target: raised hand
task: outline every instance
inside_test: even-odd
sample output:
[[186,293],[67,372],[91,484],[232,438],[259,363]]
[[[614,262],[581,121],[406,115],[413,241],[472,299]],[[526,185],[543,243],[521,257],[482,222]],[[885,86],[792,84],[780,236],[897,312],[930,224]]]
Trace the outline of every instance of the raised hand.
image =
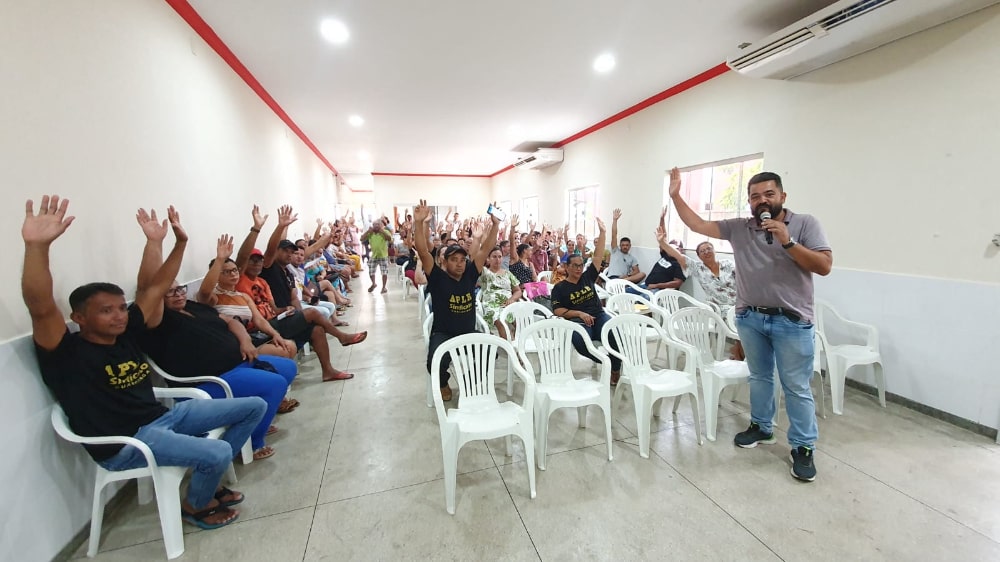
[[613,220],[615,221],[619,220],[622,215],[622,212],[620,208],[617,208],[613,210]]
[[667,215],[669,207],[668,205],[664,205],[661,212],[661,219],[662,219]]
[[670,180],[668,190],[669,195],[672,197],[680,195],[681,181],[681,174],[678,168],[675,167],[670,170]]
[[70,216],[65,216],[69,203],[68,199],[60,200],[57,195],[44,195],[41,200],[38,215],[33,214],[33,200],[27,200],[25,208],[25,218],[22,228],[22,238],[26,244],[49,244],[64,233],[76,217]]
[[655,237],[658,242],[663,243],[666,241],[666,231],[661,227],[657,227],[655,231]]
[[483,224],[479,221],[475,221],[471,227],[472,235],[473,239],[478,240],[482,238],[485,233],[485,229]]
[[182,227],[180,221],[180,216],[173,206],[169,206],[168,209],[168,220],[174,233],[175,237],[178,242],[184,242],[188,241],[188,235]]
[[278,210],[278,222],[279,228],[284,228],[294,223],[298,218],[297,214],[293,213],[292,207],[288,205],[283,205]]
[[512,231],[512,232],[516,230],[516,228],[519,224],[519,215],[517,214],[512,214],[510,217],[510,224]]
[[162,242],[166,236],[168,229],[167,227],[168,221],[163,219],[162,223],[158,220],[155,209],[151,210],[148,214],[145,209],[141,208],[137,210],[136,219],[147,239],[154,242]]
[[260,230],[265,223],[269,216],[266,214],[262,216],[260,213],[260,208],[255,204],[252,211],[252,216],[255,229]]
[[223,262],[232,256],[234,248],[233,239],[232,235],[224,234],[219,237],[217,244],[217,252],[216,257],[217,261]]
[[598,217],[594,220],[596,220],[599,231],[603,233],[604,231],[605,233],[606,229],[604,222]]
[[431,216],[430,208],[426,205],[426,200],[421,199],[418,205],[414,207],[413,214],[414,220],[418,223],[428,222],[430,220]]

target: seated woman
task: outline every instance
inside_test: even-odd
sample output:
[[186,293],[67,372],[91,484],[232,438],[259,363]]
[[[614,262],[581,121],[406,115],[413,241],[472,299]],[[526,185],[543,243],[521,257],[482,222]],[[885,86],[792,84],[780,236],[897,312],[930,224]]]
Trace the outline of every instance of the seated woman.
[[520,300],[522,291],[517,278],[508,271],[502,268],[502,252],[499,247],[495,247],[488,256],[487,265],[480,276],[479,283],[482,293],[481,300],[483,307],[483,316],[487,323],[495,326],[499,334],[505,334],[500,325],[509,319],[500,319],[500,312],[506,306]]
[[723,318],[727,314],[728,310],[735,305],[736,297],[736,275],[735,264],[730,260],[717,261],[713,246],[710,242],[706,241],[697,245],[696,252],[700,260],[691,260],[668,244],[662,248],[675,259],[685,271],[688,277],[695,277],[705,292],[707,300],[719,306]]
[[533,252],[533,248],[529,244],[523,243],[517,246],[516,250],[517,256],[517,260],[510,263],[509,271],[516,277],[522,286],[526,283],[537,282],[537,274],[531,261],[531,256]]
[[[597,219],[599,234],[593,255],[593,262],[584,270],[584,258],[580,255],[571,255],[567,264],[568,277],[553,288],[551,296],[554,315],[581,324],[591,340],[600,340],[603,326],[611,317],[602,306],[594,285],[598,277],[598,271],[593,263],[600,263],[603,253],[605,234],[605,226],[601,220]],[[597,363],[597,358],[590,354],[585,342],[579,334],[573,334],[572,342],[577,352]],[[611,384],[616,385],[620,377],[621,360],[611,355]],[[613,348],[618,349],[613,339],[609,343]]]

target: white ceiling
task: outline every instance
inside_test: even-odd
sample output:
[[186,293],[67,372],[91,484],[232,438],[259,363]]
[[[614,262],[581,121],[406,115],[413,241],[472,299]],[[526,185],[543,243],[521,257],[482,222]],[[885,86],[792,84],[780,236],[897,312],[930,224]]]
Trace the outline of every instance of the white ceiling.
[[[358,1],[294,0],[190,0],[191,4],[340,172],[378,172],[489,175],[510,164],[518,155],[510,150],[524,141],[559,141],[724,61],[740,42],[757,40],[829,4],[834,0],[649,0],[508,0],[502,3],[470,0],[378,0]],[[352,38],[342,47],[327,43],[318,32],[321,20],[332,16],[347,24]],[[598,76],[592,69],[593,58],[611,51],[619,62],[612,72]],[[366,125],[355,129],[346,121],[351,114],[363,115]],[[369,162],[359,159],[359,150],[371,154]]]

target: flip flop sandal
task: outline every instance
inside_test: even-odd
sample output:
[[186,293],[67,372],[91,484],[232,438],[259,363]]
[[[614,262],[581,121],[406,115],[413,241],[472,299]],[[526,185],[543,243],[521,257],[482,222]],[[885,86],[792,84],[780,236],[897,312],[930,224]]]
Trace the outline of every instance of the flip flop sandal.
[[342,342],[342,346],[346,347],[348,346],[357,344],[363,342],[367,337],[367,331],[356,334],[348,343],[344,344]]
[[254,461],[262,460],[270,457],[274,455],[276,451],[272,447],[266,446],[261,448],[254,451],[253,456]]
[[279,428],[273,425],[270,425],[265,435],[268,436],[278,432]]
[[331,382],[349,380],[354,378],[354,374],[350,373],[342,372],[335,378],[327,379],[323,379],[323,382]]
[[182,512],[182,520],[205,530],[217,529],[235,522],[239,518],[239,514],[228,520],[217,524],[208,523],[205,519],[219,513],[227,513],[233,511],[223,505],[218,506],[192,513]]
[[284,399],[277,410],[277,414],[283,414],[291,412],[295,410],[300,404],[296,399]]
[[[214,498],[223,506],[228,508],[239,504],[244,501],[245,497],[242,493],[236,492],[224,486],[214,494]],[[239,499],[227,501],[223,500],[227,496],[233,496],[239,493]]]

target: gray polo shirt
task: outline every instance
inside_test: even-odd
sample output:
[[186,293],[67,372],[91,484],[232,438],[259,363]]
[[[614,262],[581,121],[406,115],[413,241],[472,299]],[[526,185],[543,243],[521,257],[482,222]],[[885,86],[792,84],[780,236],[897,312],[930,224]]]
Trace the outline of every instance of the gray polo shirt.
[[[729,240],[733,247],[736,266],[737,311],[749,306],[789,308],[800,314],[804,320],[813,321],[814,293],[812,273],[798,266],[776,240],[769,246],[765,240],[765,232],[759,227],[755,218],[737,218],[718,222],[722,239]],[[798,243],[809,249],[817,251],[827,251],[831,249],[820,224],[813,216],[794,213],[786,208],[784,221],[792,238]]]
[[630,253],[626,254],[621,252],[619,248],[614,248],[611,254],[607,274],[610,277],[624,277],[630,274],[633,268],[638,265],[637,259]]

